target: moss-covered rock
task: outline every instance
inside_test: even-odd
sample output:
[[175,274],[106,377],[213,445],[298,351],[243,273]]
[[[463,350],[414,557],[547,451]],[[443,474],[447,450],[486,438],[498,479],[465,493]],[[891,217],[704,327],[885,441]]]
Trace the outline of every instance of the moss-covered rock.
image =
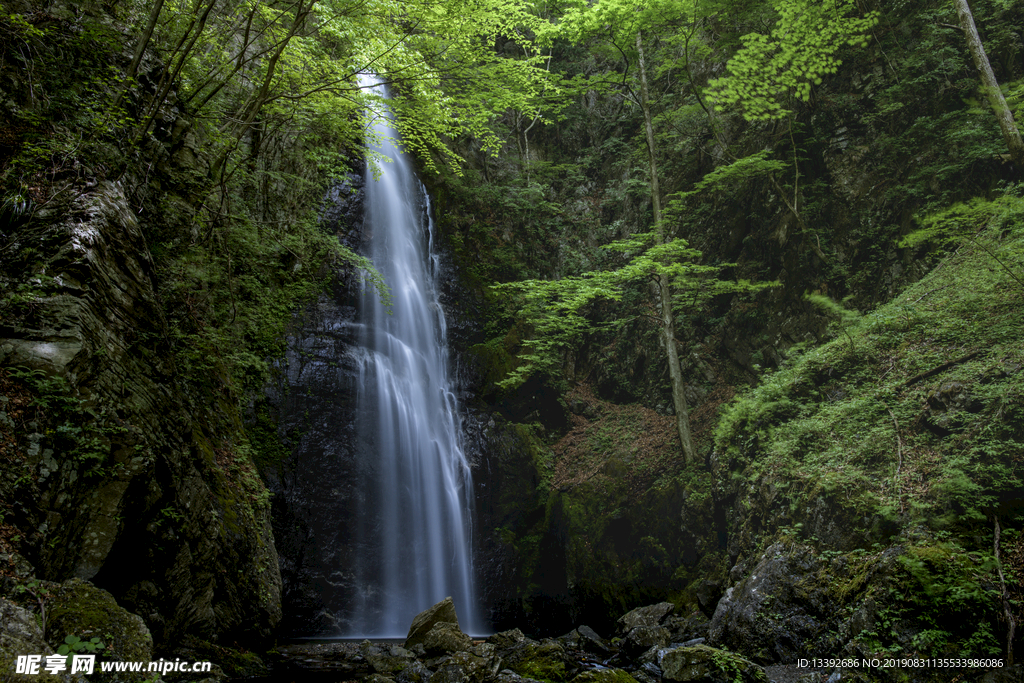
[[428,655],[433,655],[462,652],[472,647],[472,639],[460,630],[457,622],[437,622],[426,635],[422,642],[423,648]]
[[416,615],[411,624],[405,642],[405,647],[410,648],[418,644],[422,644],[428,634],[436,624],[443,622],[454,623],[458,629],[458,620],[455,609],[454,603],[451,597],[446,597],[445,599]]
[[[152,659],[153,641],[148,628],[141,618],[119,606],[111,594],[81,579],[71,579],[60,586],[49,599],[46,628],[47,642],[56,650],[68,636],[75,636],[85,640],[98,636],[105,646],[101,656],[107,661],[148,662]],[[97,673],[93,675],[97,680],[120,681],[141,681],[148,677],[144,672],[120,672],[108,675]]]
[[70,681],[71,677],[65,674],[51,674],[40,667],[40,672],[34,675],[16,674],[17,657],[28,655],[40,655],[44,657],[53,654],[53,650],[44,638],[34,615],[30,612],[4,598],[0,598],[0,680],[4,683],[22,683]]
[[585,671],[572,679],[572,683],[636,683],[636,679],[628,673],[620,669],[597,669]]
[[523,677],[545,681],[556,682],[569,680],[574,668],[562,646],[553,640],[546,640],[540,643],[530,640],[526,640],[517,644],[510,650],[501,653],[508,668]]
[[735,683],[738,677],[743,683],[768,683],[768,678],[763,669],[752,662],[734,653],[703,645],[697,645],[689,647],[680,647],[666,653],[662,659],[663,680],[679,683],[688,683],[692,681],[704,681],[718,683]]

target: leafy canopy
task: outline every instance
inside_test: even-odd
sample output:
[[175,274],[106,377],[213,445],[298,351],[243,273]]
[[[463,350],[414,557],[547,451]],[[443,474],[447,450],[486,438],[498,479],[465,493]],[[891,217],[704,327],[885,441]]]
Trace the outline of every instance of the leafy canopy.
[[784,100],[792,94],[806,102],[810,97],[812,84],[818,86],[826,75],[836,73],[841,62],[835,55],[845,45],[867,46],[867,32],[878,22],[879,12],[870,12],[863,16],[847,16],[856,8],[854,0],[835,0],[824,3],[814,0],[778,0],[774,5],[779,18],[769,34],[752,33],[740,38],[743,46],[727,63],[728,76],[710,81],[710,97],[718,111],[738,106],[747,120],[765,120],[784,117],[791,112],[784,107]]
[[[588,318],[589,306],[598,300],[620,301],[628,289],[647,286],[664,276],[670,284],[675,306],[693,307],[718,294],[755,291],[769,285],[738,281],[723,281],[715,277],[722,269],[734,264],[712,266],[695,263],[703,255],[680,238],[656,245],[654,232],[638,234],[603,246],[605,251],[621,253],[629,259],[625,265],[616,269],[591,271],[554,281],[530,280],[495,285],[491,289],[499,295],[512,294],[518,298],[522,313],[532,328],[532,333],[524,344],[526,351],[520,355],[520,363],[499,386],[510,388],[520,385],[538,370],[557,377],[566,352],[578,347],[582,336],[603,327],[616,327],[627,321],[622,317],[601,325]],[[645,315],[654,322],[658,319],[652,312]]]

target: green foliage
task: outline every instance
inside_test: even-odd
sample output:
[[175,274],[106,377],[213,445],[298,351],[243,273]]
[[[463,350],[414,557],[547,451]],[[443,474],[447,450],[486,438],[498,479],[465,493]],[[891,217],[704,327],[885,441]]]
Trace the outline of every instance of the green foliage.
[[75,653],[100,653],[107,647],[99,637],[94,637],[86,641],[75,635],[69,635],[65,637],[63,644],[58,647],[57,653],[63,655],[71,655]]
[[844,307],[825,295],[814,293],[807,293],[804,298],[813,304],[834,319],[836,323],[846,336],[850,344],[849,350],[854,352],[854,341],[848,329],[857,323],[861,317],[858,312]]
[[[720,166],[705,175],[694,185],[694,190],[690,191],[677,193],[676,197],[683,199],[693,196],[706,189],[712,189],[720,191],[727,189],[732,185],[763,175],[784,171],[788,168],[784,162],[767,158],[772,152],[769,148],[756,153],[736,160],[731,163]],[[666,211],[672,211],[671,207]]]
[[701,265],[694,262],[702,254],[688,246],[685,240],[678,239],[662,244],[653,244],[653,233],[643,233],[605,245],[604,250],[622,254],[628,260],[620,268],[588,272],[551,281],[531,280],[496,285],[492,288],[499,293],[513,293],[519,297],[522,312],[533,332],[525,343],[526,352],[520,355],[520,364],[499,386],[516,387],[538,370],[558,377],[565,352],[579,343],[584,334],[598,327],[587,318],[587,308],[598,299],[620,301],[627,288],[649,285],[659,277],[667,277],[673,288],[674,294],[684,306],[694,306],[717,294],[755,290],[765,285],[754,285],[748,282],[729,282],[713,278],[726,265],[716,266]]
[[1022,188],[1018,186],[1010,186],[1003,193],[992,199],[977,197],[965,202],[958,203],[919,219],[920,228],[909,234],[900,243],[900,247],[916,247],[925,243],[931,243],[944,250],[952,249],[968,240],[990,256],[993,261],[1024,290],[1024,251],[1021,247],[1019,238],[1024,232],[1024,200],[1021,196]]
[[710,97],[719,111],[738,105],[747,120],[766,120],[788,116],[792,112],[785,108],[786,99],[792,95],[804,101],[809,100],[812,85],[819,85],[825,76],[836,73],[841,62],[835,55],[845,45],[867,46],[867,38],[864,34],[878,22],[879,12],[871,12],[863,17],[847,17],[856,7],[854,0],[841,0],[831,3],[822,3],[811,0],[781,0],[774,5],[779,18],[770,34],[752,33],[742,37],[743,46],[726,64],[730,75],[709,82]]
[[[806,352],[794,354],[785,367],[766,376],[760,385],[728,406],[715,434],[719,450],[738,459],[752,476],[780,473],[794,483],[794,505],[825,492],[838,494],[844,508],[890,520],[917,520],[935,529],[970,530],[982,524],[1003,495],[1015,489],[1023,472],[1014,452],[1019,450],[1024,435],[1015,424],[1016,411],[1007,407],[1024,391],[1024,374],[1002,371],[1003,363],[1023,358],[1017,341],[1023,324],[1015,279],[993,264],[984,249],[966,244],[941,267],[881,308],[860,316],[826,299],[817,299],[842,319],[843,338]],[[1011,230],[1002,240],[1010,254],[1021,248],[1024,236]]]

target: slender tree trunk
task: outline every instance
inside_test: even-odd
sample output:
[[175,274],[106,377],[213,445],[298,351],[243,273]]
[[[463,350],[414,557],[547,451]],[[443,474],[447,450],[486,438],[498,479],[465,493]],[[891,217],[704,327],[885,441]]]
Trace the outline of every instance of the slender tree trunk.
[[[683,449],[685,462],[689,464],[697,460],[690,431],[688,408],[685,396],[685,385],[682,377],[674,331],[674,319],[671,302],[671,289],[668,277],[658,276],[658,287],[660,300],[662,332],[669,369],[677,428]],[[659,245],[665,242],[664,227],[662,219],[659,187],[652,119],[649,100],[641,32],[638,30],[636,38],[640,84],[640,101],[644,119],[647,144],[649,152],[649,167],[651,179],[651,194],[656,240]]]
[[149,43],[163,7],[164,0],[157,0],[153,5],[148,20],[147,25],[139,39],[132,61],[128,69],[126,81],[126,88],[130,87],[132,81],[135,77],[142,58]]
[[1011,112],[1002,94],[976,28],[967,0],[955,0],[959,21],[975,64],[980,74],[985,91],[1009,149],[1010,157],[1018,167],[1024,168],[1024,144]]
[[1007,626],[1007,666],[1012,666],[1014,662],[1013,643],[1016,633],[1016,624],[1008,594],[1000,556],[1000,541],[1001,531],[998,516],[994,516],[994,554],[1000,582],[1001,599]]

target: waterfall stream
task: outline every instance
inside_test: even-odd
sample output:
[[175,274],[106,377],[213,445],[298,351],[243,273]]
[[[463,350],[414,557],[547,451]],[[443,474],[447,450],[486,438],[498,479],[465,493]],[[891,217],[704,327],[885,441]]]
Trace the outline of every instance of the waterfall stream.
[[[364,229],[370,244],[367,254],[390,287],[392,298],[390,310],[368,287],[359,313],[362,332],[358,361],[357,432],[369,462],[361,463],[363,502],[357,532],[368,550],[358,557],[354,568],[357,591],[351,636],[404,637],[414,615],[447,596],[453,597],[464,632],[479,632],[482,628],[476,613],[472,552],[472,480],[463,447],[458,404],[450,376],[445,317],[438,300],[438,256],[433,252],[434,230],[428,194],[398,144],[389,109],[380,108],[373,124],[374,150],[388,159],[379,163],[377,176],[367,169]],[[387,96],[383,85],[377,85],[378,94]]]

